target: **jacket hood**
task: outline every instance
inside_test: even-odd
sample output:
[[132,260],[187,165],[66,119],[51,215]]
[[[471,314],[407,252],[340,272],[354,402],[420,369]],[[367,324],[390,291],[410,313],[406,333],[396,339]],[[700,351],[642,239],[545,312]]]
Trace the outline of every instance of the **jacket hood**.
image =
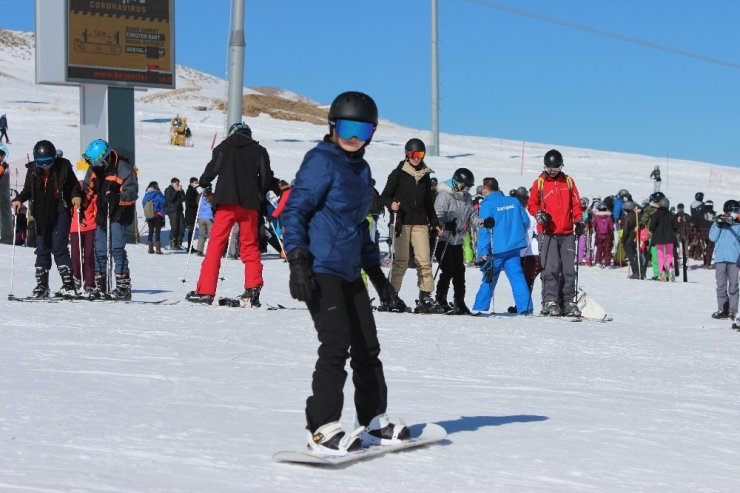
[[246,147],[253,144],[258,143],[250,137],[245,134],[241,133],[235,133],[224,140],[225,144],[231,147],[237,148],[241,148]]
[[411,165],[411,164],[408,160],[404,160],[399,163],[399,167],[405,172],[413,177],[417,183],[426,175],[431,174],[432,170],[429,168],[422,162],[418,169]]

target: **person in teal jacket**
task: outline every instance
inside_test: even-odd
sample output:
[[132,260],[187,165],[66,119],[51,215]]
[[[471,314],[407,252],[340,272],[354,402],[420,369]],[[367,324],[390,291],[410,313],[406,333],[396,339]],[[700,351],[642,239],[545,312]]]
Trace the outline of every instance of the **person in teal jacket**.
[[727,318],[734,319],[738,311],[738,264],[740,260],[740,202],[733,200],[729,200],[724,203],[723,214],[717,215],[715,221],[712,225],[709,232],[709,240],[715,244],[714,254],[715,264],[716,290],[717,294],[718,310],[712,314],[712,318],[721,319]]
[[483,192],[484,198],[480,205],[479,214],[482,224],[478,234],[477,255],[482,262],[483,278],[473,306],[473,312],[482,312],[490,309],[494,291],[500,272],[504,270],[512,288],[517,313],[522,314],[532,313],[533,308],[530,293],[521,265],[520,250],[527,246],[526,236],[530,220],[527,212],[516,198],[505,196],[499,189],[498,181],[494,178],[485,178],[483,182]]

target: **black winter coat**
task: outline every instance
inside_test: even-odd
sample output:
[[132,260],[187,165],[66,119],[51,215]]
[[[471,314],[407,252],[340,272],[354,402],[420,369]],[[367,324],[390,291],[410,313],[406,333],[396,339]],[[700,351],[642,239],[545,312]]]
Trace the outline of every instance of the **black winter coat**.
[[199,194],[197,191],[197,187],[188,186],[187,191],[185,193],[185,224],[193,224],[195,223],[197,211],[199,203]]
[[29,210],[39,227],[53,222],[61,207],[68,210],[71,206],[71,197],[82,197],[81,189],[70,162],[64,158],[56,158],[53,164],[49,169],[45,188],[42,184],[43,180],[44,170],[36,166],[33,161],[26,165],[27,171],[22,191],[12,201],[24,202],[30,199]]
[[215,190],[213,204],[214,210],[218,204],[237,204],[245,209],[260,211],[262,199],[272,182],[273,175],[267,150],[256,141],[242,133],[237,133],[228,137],[213,150],[212,157],[200,179],[200,185],[205,187],[210,184],[215,178],[219,177]]
[[670,213],[668,209],[664,207],[659,207],[654,213],[650,222],[649,228],[652,233],[651,241],[652,245],[667,244],[676,244],[676,235],[679,230],[679,225],[674,215]]
[[166,188],[164,193],[165,199],[165,213],[169,214],[176,213],[183,213],[183,203],[186,199],[186,196],[182,189],[176,191],[172,185],[171,185]]
[[[418,182],[413,176],[403,170],[406,160],[400,162],[396,169],[389,176],[386,185],[381,195],[384,204],[390,211],[392,201],[401,202],[396,221],[397,228],[403,225],[430,225],[438,228],[439,223],[434,206],[434,198],[431,186],[430,173],[426,173]],[[422,167],[427,167],[422,161]]]

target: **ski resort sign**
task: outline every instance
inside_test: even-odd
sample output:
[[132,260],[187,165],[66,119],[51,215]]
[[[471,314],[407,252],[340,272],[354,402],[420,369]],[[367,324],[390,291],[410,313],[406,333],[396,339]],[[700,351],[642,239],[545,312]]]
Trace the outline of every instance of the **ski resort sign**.
[[174,88],[175,74],[173,0],[42,0],[37,0],[37,83],[66,84],[97,83],[113,86],[137,87]]

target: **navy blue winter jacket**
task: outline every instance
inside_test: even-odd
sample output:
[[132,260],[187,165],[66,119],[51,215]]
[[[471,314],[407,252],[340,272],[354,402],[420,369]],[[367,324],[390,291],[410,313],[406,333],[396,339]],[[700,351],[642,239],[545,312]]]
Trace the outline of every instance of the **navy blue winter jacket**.
[[370,167],[363,157],[365,151],[361,151],[352,156],[347,155],[337,145],[326,139],[306,154],[297,174],[290,197],[280,217],[284,233],[284,249],[288,255],[297,248],[304,248],[312,255],[313,272],[335,275],[349,282],[360,278],[360,267],[371,267],[379,265],[378,251],[370,237],[367,217],[371,201],[372,190]]

